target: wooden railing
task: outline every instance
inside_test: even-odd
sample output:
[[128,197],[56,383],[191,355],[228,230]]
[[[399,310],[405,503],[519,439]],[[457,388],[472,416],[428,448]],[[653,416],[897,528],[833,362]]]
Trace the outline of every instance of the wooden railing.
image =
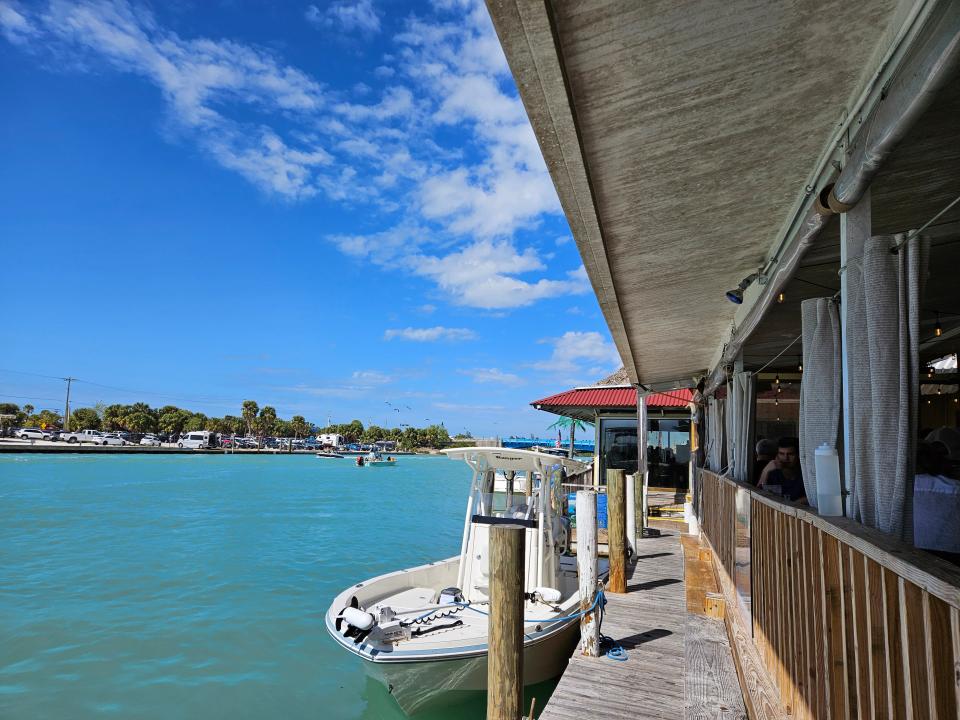
[[[792,505],[753,488],[703,470],[699,474],[702,485],[701,526],[717,558],[717,568],[733,619],[746,629],[747,640],[777,691],[783,711],[797,718],[864,719],[880,718],[957,719],[960,705],[960,570],[953,565],[845,518],[823,518],[811,509]],[[749,535],[734,534],[737,493],[749,504]],[[744,556],[749,564],[748,603],[738,602],[734,574],[743,572]]]

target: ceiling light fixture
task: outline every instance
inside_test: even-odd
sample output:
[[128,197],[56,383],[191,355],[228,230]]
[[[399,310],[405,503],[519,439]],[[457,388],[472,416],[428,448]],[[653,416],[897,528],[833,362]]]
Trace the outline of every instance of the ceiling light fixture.
[[750,284],[759,278],[759,273],[753,273],[742,280],[739,284],[737,288],[727,291],[725,295],[729,301],[735,304],[742,304],[743,300],[743,293]]

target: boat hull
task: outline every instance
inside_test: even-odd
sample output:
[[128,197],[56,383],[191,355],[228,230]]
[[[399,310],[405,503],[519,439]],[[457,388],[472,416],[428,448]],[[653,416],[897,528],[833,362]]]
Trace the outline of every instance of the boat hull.
[[[408,661],[380,661],[364,659],[363,664],[367,674],[386,688],[407,715],[414,715],[425,711],[456,704],[475,697],[487,689],[487,654],[485,650],[481,653],[470,657],[437,658]],[[575,618],[558,631],[524,645],[523,671],[524,686],[532,685],[559,676],[564,670],[579,638],[579,623]]]

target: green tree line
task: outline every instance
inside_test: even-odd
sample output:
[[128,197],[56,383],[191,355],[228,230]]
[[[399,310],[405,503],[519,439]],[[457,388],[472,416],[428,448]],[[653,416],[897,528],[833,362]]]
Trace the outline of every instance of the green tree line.
[[[74,408],[70,414],[70,426],[72,430],[90,429],[94,430],[176,434],[205,430],[222,434],[262,438],[268,436],[304,438],[323,433],[338,433],[348,442],[371,443],[382,440],[391,440],[408,449],[421,447],[440,448],[450,444],[450,437],[443,425],[433,425],[423,428],[407,426],[400,428],[385,428],[374,425],[365,427],[361,421],[318,427],[299,414],[287,419],[278,418],[275,407],[267,405],[261,407],[255,400],[244,400],[238,416],[213,417],[170,405],[154,408],[145,403],[98,405],[91,407]],[[44,409],[37,412],[33,406],[28,404],[21,406],[11,403],[0,403],[0,415],[14,416],[4,421],[4,427],[63,427],[63,415],[53,410]]]

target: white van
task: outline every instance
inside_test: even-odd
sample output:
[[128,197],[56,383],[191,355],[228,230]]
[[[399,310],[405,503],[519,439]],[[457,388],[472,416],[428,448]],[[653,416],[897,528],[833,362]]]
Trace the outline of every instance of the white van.
[[181,437],[177,443],[177,447],[182,448],[198,449],[213,448],[217,447],[216,433],[208,431],[193,431]]

